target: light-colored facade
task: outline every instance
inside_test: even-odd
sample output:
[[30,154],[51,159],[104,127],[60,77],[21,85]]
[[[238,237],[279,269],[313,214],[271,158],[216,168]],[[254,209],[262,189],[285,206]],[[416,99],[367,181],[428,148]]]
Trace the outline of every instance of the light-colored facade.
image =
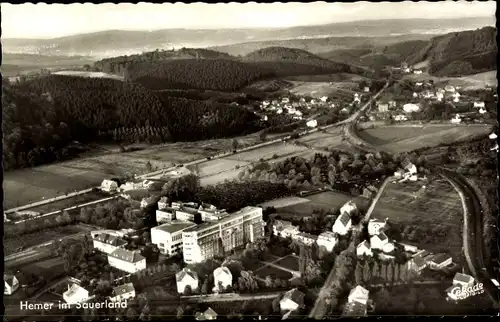
[[176,274],[176,279],[177,289],[178,293],[182,294],[186,292],[186,289],[188,285],[190,287],[192,291],[196,291],[199,287],[199,279],[197,273],[192,270],[188,268],[185,268]]
[[357,206],[352,200],[346,203],[341,207],[340,212],[341,214],[346,213],[349,215],[353,212],[357,210]]
[[371,247],[368,241],[363,241],[357,246],[356,251],[358,257],[369,256],[373,256],[373,254],[371,248]]
[[370,244],[373,249],[377,249],[382,250],[385,244],[387,244],[389,241],[388,237],[383,232],[371,237],[370,240]]
[[295,239],[302,243],[306,245],[311,245],[317,242],[318,236],[310,234],[303,232],[299,232],[295,237]]
[[101,190],[108,192],[116,192],[118,189],[118,185],[115,181],[106,179],[101,183]]
[[172,221],[175,220],[175,211],[172,210],[172,211],[168,208],[164,208],[161,210],[156,210],[156,220],[158,224],[163,223],[167,223]]
[[395,245],[393,243],[389,242],[385,244],[382,247],[382,251],[385,253],[390,253],[394,251],[395,249]]
[[203,204],[198,208],[198,212],[201,216],[202,221],[217,221],[229,215],[225,210],[220,210],[215,207],[215,206],[208,204]]
[[264,222],[262,216],[262,208],[256,207],[245,207],[239,211],[231,214],[224,218],[216,222],[207,222],[192,228],[187,229],[182,233],[184,262],[189,263],[197,263],[221,253],[243,246],[247,243],[256,241],[264,236]]
[[431,258],[428,264],[431,269],[439,270],[451,264],[452,264],[452,259],[449,255],[441,253],[442,254],[437,254]]
[[127,243],[126,241],[116,236],[106,233],[102,233],[95,235],[93,238],[93,244],[94,248],[98,250],[107,254],[110,254],[118,248],[124,247],[128,244]]
[[123,249],[119,248],[115,250],[115,251],[108,255],[108,261],[109,265],[118,269],[132,274],[140,271],[146,269],[146,260],[143,256],[138,253]]
[[169,202],[167,197],[163,197],[158,201],[157,206],[158,204],[158,209],[161,210],[167,208],[169,206]]
[[474,281],[475,281],[473,277],[467,274],[460,273],[456,273],[453,280],[453,284],[455,285],[459,285],[462,287],[471,287],[474,285]]
[[350,216],[345,212],[344,212],[337,218],[332,228],[333,232],[343,236],[347,234],[352,226],[352,222]]
[[376,219],[371,219],[368,224],[368,233],[370,236],[377,235],[382,232],[383,232],[386,226],[387,220],[387,218],[385,221],[381,221]]
[[224,291],[227,287],[232,286],[232,275],[230,271],[227,267],[223,266],[214,270],[213,274],[214,278],[214,283],[213,292],[216,293]]
[[337,235],[333,232],[332,232],[326,231],[328,232],[324,232],[319,235],[318,234],[317,242],[318,246],[322,246],[325,247],[328,252],[332,252],[338,241]]
[[72,304],[83,303],[88,300],[89,296],[89,292],[87,290],[76,284],[74,284],[70,287],[68,284],[68,289],[67,291],[63,293],[63,299],[67,302],[65,303]]
[[188,222],[184,222],[176,220],[159,226],[151,228],[151,242],[157,246],[162,254],[170,256],[176,255],[182,251],[182,232],[185,230],[196,226],[196,224]]
[[363,287],[359,285],[354,288],[351,291],[348,297],[348,302],[357,302],[362,304],[367,305],[369,297],[369,291]]
[[19,282],[17,278],[13,275],[4,275],[4,295],[12,295],[19,287]]
[[114,302],[118,302],[125,301],[135,298],[136,294],[135,289],[132,283],[125,283],[127,284],[120,285],[113,288],[113,292],[111,296],[110,297],[110,301]]
[[285,293],[283,297],[280,302],[280,308],[282,312],[287,311],[294,311],[300,308],[304,303],[304,299],[305,295],[297,289],[295,288]]

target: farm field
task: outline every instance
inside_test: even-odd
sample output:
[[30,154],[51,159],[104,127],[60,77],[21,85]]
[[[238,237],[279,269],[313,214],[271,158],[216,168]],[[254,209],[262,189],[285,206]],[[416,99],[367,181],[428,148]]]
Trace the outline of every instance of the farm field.
[[36,275],[44,277],[46,279],[50,279],[54,277],[59,275],[64,274],[64,260],[60,257],[56,257],[41,261],[30,264],[31,265],[24,266],[22,270]]
[[244,171],[244,167],[238,169],[234,169],[216,174],[210,176],[202,177],[200,179],[200,185],[202,186],[215,185],[222,182],[226,180],[230,181],[236,179],[238,175],[241,171]]
[[309,200],[307,199],[293,196],[291,197],[286,197],[272,200],[261,204],[260,206],[263,208],[272,207],[277,208],[281,208],[298,204],[300,203],[309,202]]
[[341,127],[328,129],[325,133],[319,131],[305,136],[298,140],[303,143],[312,148],[321,149],[334,149],[346,151],[351,151],[353,150],[348,143],[342,140],[342,131]]
[[276,265],[278,265],[285,268],[296,271],[299,271],[299,260],[296,256],[290,255],[287,256],[281,259],[276,262],[273,263]]
[[450,184],[445,180],[439,177],[430,176],[428,182],[421,181],[400,183],[389,183],[382,194],[373,212],[372,218],[388,218],[389,222],[408,224],[417,223],[419,220],[428,223],[432,226],[441,226],[450,227],[442,243],[437,244],[427,240],[407,241],[407,242],[420,248],[431,251],[446,248],[454,255],[454,258],[461,258],[462,238],[462,224],[463,218],[461,201],[458,194]]
[[110,196],[109,194],[101,191],[91,191],[91,192],[57,201],[42,205],[26,209],[26,210],[38,212],[42,214],[60,210],[77,205],[86,203],[105,198]]
[[26,248],[36,246],[56,239],[70,236],[70,235],[88,232],[93,229],[90,227],[79,225],[69,225],[71,226],[66,226],[54,228],[50,230],[23,235],[22,238],[12,237],[4,237],[4,255],[6,256],[15,253],[20,246]]
[[496,71],[490,71],[486,72],[470,75],[459,77],[438,77],[432,76],[425,72],[419,75],[411,74],[405,75],[404,78],[415,81],[420,81],[433,80],[436,85],[443,86],[448,85],[457,86],[461,86],[465,90],[473,90],[485,88],[487,86],[497,86]]
[[249,164],[249,162],[243,161],[232,160],[228,158],[224,158],[220,159],[212,160],[196,165],[196,169],[199,176],[203,177],[213,175],[230,170],[234,169],[237,167],[241,167]]
[[261,159],[272,159],[273,155],[282,156],[287,156],[301,152],[307,151],[307,148],[285,143],[277,143],[271,145],[248,151],[244,152],[228,157],[232,160],[244,161],[251,162],[255,162]]
[[376,145],[382,149],[390,153],[398,153],[407,152],[426,147],[432,147],[482,137],[492,132],[490,126],[467,126],[452,127],[448,126],[408,127],[403,127],[397,126],[395,127],[386,127],[367,129],[357,132],[362,139],[371,144]]
[[358,84],[354,81],[348,81],[338,82],[332,81],[332,83],[328,80],[324,81],[318,82],[307,82],[293,81],[293,87],[288,90],[295,95],[302,96],[306,96],[321,97],[323,96],[339,98],[352,98],[354,94],[358,89]]
[[273,278],[277,278],[285,280],[290,280],[293,276],[292,274],[288,272],[274,267],[268,266],[263,266],[265,267],[259,269],[254,273],[260,278],[264,279],[268,276],[272,277]]
[[306,216],[311,215],[314,209],[337,210],[350,200],[353,200],[359,207],[363,207],[368,204],[368,200],[361,197],[354,197],[344,193],[328,191],[305,197],[310,202],[305,202],[281,208],[279,208],[278,213],[284,212],[285,213],[294,213],[298,215]]

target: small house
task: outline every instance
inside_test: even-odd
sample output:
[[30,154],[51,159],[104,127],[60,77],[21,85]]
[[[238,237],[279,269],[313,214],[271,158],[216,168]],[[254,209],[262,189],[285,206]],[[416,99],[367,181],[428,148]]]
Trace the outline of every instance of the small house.
[[418,97],[418,94],[415,92],[413,92],[413,97],[416,98]]
[[420,106],[416,104],[408,103],[403,105],[403,109],[406,113],[410,113],[419,111],[420,110]]
[[188,268],[185,268],[176,274],[176,278],[177,290],[179,294],[182,294],[186,292],[186,288],[189,286],[193,292],[194,291],[197,290],[199,286],[199,279],[197,273],[192,270]]
[[102,181],[101,186],[101,190],[102,190],[106,192],[116,192],[118,189],[118,185],[116,181],[106,179]]
[[417,82],[414,84],[418,87],[420,87],[424,84],[421,82]]
[[111,234],[105,232],[94,235],[93,240],[93,247],[98,250],[107,254],[110,254],[118,248],[126,247],[127,241]]
[[262,105],[265,107],[270,105],[270,102],[268,101],[264,101],[263,100]]
[[462,119],[461,121],[461,118],[459,114],[456,114],[455,117],[450,120],[450,122],[454,124],[458,124],[461,123]]
[[359,285],[352,289],[348,297],[348,303],[357,302],[361,304],[367,305],[369,298],[369,291],[363,287]]
[[389,104],[384,104],[380,103],[378,104],[377,105],[378,111],[382,113],[384,112],[388,112],[389,108]]
[[368,234],[371,236],[377,235],[382,232],[383,232],[387,225],[388,218],[387,220],[387,218],[383,221],[375,219],[370,219],[370,221],[368,223]]
[[319,99],[323,102],[327,102],[328,98],[327,96],[324,96]]
[[71,305],[72,304],[82,303],[86,302],[89,298],[89,293],[87,290],[75,283],[71,286],[68,285],[68,290],[63,293],[63,298],[66,302],[67,303]]
[[125,283],[127,284],[120,285],[113,288],[113,291],[111,296],[110,297],[110,301],[115,302],[120,302],[135,298],[136,294],[134,286],[132,283]]
[[202,312],[197,312],[195,315],[195,319],[198,320],[202,321],[203,320],[213,320],[217,319],[218,315],[212,308],[208,308],[206,311]]
[[214,284],[213,291],[214,293],[218,293],[224,291],[227,287],[232,286],[232,275],[230,271],[227,267],[223,266],[222,267],[216,268],[213,273],[214,279]]
[[422,74],[422,71],[420,70],[414,70],[413,73],[417,75]]
[[109,265],[118,269],[132,274],[140,271],[146,269],[146,259],[142,255],[137,252],[132,251],[120,248],[116,248],[111,254],[108,254],[108,261]]
[[4,275],[4,295],[12,295],[19,287],[19,282],[15,275]]
[[390,253],[394,251],[395,247],[393,243],[391,242],[389,242],[385,244],[382,247],[382,251],[385,253]]
[[288,104],[290,101],[288,97],[283,97],[282,99],[282,103]]
[[406,172],[402,169],[398,169],[398,170],[394,172],[394,176],[398,179],[400,179],[404,177],[405,173]]
[[357,210],[357,207],[355,203],[351,200],[346,203],[340,208],[340,213],[346,213],[349,215],[350,215],[355,211]]
[[455,92],[455,87],[451,85],[446,85],[444,89],[446,92],[450,92],[451,93]]
[[351,227],[352,223],[351,219],[348,213],[344,212],[337,218],[332,228],[333,232],[343,236],[347,234],[349,231]]
[[412,258],[407,262],[408,268],[408,269],[413,271],[419,274],[427,267],[427,262],[420,256],[416,256]]
[[334,248],[338,241],[337,235],[333,232],[326,231],[318,235],[317,242],[318,246],[322,246],[325,247],[328,252],[332,252]]
[[305,295],[296,288],[285,293],[283,297],[280,302],[280,307],[281,311],[294,311],[299,309],[303,306],[304,302],[304,299]]
[[299,232],[295,237],[296,239],[304,244],[309,245],[311,245],[317,242],[318,236],[303,232]]
[[162,198],[158,201],[157,206],[158,204],[158,210],[162,210],[168,207],[169,205],[169,201],[167,197],[160,197]]
[[366,92],[364,93],[370,92],[370,88],[367,86],[365,86],[363,91]]
[[356,251],[358,257],[369,256],[373,256],[373,255],[370,244],[369,242],[365,240],[365,241],[362,242],[357,246]]
[[497,135],[495,133],[491,133],[489,136],[490,139],[497,139]]
[[317,121],[315,120],[311,120],[309,121],[305,124],[309,127],[313,128],[317,126]]
[[485,106],[485,102],[474,102],[474,108],[484,108]]
[[435,270],[439,270],[451,264],[452,264],[452,257],[449,255],[442,253],[434,255],[432,258],[429,262],[429,266],[430,268]]
[[412,175],[417,173],[417,169],[416,166],[407,159],[405,159],[401,164],[406,173]]
[[453,285],[459,285],[464,288],[468,287],[472,287],[474,284],[474,278],[471,276],[467,274],[460,273],[456,273],[453,280]]
[[396,121],[406,121],[407,119],[408,118],[404,115],[397,115],[392,118]]
[[386,236],[384,232],[382,232],[378,234],[371,237],[370,240],[370,244],[373,249],[375,249],[382,250],[383,246],[389,242],[389,240],[387,236]]
[[485,114],[487,111],[485,109],[481,108],[479,110],[480,115],[481,114]]

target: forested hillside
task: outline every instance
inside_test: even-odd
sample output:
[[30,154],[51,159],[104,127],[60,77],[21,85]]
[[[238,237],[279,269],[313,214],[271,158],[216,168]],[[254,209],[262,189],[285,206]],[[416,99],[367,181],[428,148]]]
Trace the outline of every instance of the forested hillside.
[[243,108],[210,102],[202,102],[156,94],[139,85],[109,79],[76,77],[54,75],[38,78],[15,85],[3,84],[3,128],[5,135],[3,145],[4,169],[10,169],[41,164],[71,156],[68,147],[71,142],[76,141],[83,143],[104,140],[135,142],[164,142],[176,140],[196,140],[242,134],[258,129],[259,123],[256,116]]
[[120,56],[101,60],[94,63],[94,66],[96,70],[104,72],[123,76],[127,67],[134,63],[143,62],[155,62],[176,59],[233,59],[233,57],[226,53],[223,53],[212,50],[199,48],[183,48],[178,50],[157,50],[136,55]]

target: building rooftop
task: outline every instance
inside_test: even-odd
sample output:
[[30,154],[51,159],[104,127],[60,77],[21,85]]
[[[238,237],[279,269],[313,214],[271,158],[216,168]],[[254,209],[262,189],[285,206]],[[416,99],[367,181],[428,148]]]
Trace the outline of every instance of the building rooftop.
[[171,234],[177,232],[182,231],[191,227],[193,227],[197,225],[195,224],[190,222],[176,221],[177,220],[158,226],[151,228],[155,230],[160,230]]
[[436,264],[440,264],[450,259],[451,257],[450,255],[442,253],[438,254],[435,254],[437,255],[433,256],[431,261]]
[[107,233],[102,233],[95,235],[93,239],[102,243],[108,244],[110,245],[119,247],[127,244],[128,243],[124,240],[120,238]]
[[118,248],[110,254],[107,256],[109,256],[122,260],[132,263],[135,263],[146,259],[142,255],[136,252],[131,251],[119,248]]
[[199,231],[216,225],[223,224],[227,223],[235,218],[246,214],[262,208],[248,206],[243,208],[236,212],[232,213],[218,221],[214,222],[206,222],[196,226],[197,227],[191,227],[185,230],[185,232],[190,232]]
[[369,242],[365,240],[366,241],[364,241],[359,244],[358,244],[357,248],[366,247],[367,249],[371,249],[369,248],[371,247]]
[[198,280],[198,276],[196,272],[188,268],[184,268],[184,269],[177,273],[176,276],[176,281],[181,281],[187,276],[189,276],[196,280]]
[[303,293],[296,288],[285,293],[282,300],[287,300],[287,299],[291,300],[296,303],[300,305],[303,304],[304,297],[305,297],[304,293]]
[[74,283],[67,291],[63,293],[66,297],[70,297],[75,295],[76,294],[81,290],[85,290],[83,291],[88,292],[85,289],[78,285],[79,284]]
[[471,283],[475,280],[474,279],[472,276],[466,274],[460,273],[456,273],[453,280],[458,282]]
[[337,221],[339,221],[343,226],[347,226],[347,224],[348,224],[350,220],[350,216],[346,213],[342,213],[337,219]]
[[14,276],[12,275],[4,275],[4,282],[11,286],[14,284]]
[[224,276],[228,276],[232,278],[232,275],[230,271],[227,267],[223,266],[217,268],[213,271],[214,279],[216,280]]
[[135,289],[132,283],[125,283],[127,284],[120,285],[113,288],[113,296],[118,296],[131,292],[135,291]]
[[303,232],[301,232],[296,235],[298,236],[309,239],[317,240],[318,238],[318,236],[311,234]]

